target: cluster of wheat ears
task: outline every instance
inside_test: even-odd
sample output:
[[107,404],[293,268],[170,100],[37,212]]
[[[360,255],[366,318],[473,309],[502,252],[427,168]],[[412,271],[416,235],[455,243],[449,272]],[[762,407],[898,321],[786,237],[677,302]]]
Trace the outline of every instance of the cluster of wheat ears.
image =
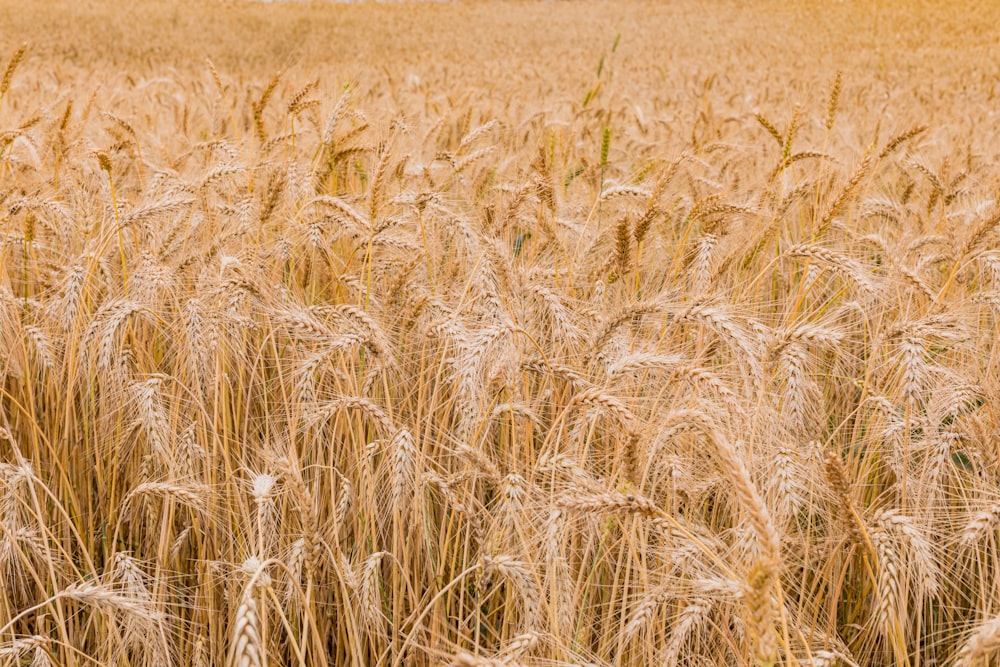
[[457,92],[434,96],[425,80],[390,79],[394,100],[423,99],[424,107],[390,111],[378,87],[323,85],[304,68],[249,82],[204,59],[185,77],[140,79],[77,98],[22,46],[5,63],[0,92],[0,665],[136,666],[403,665],[988,665],[1000,650],[1000,455],[997,319],[1000,315],[1000,217],[987,160],[970,147],[942,145],[934,127],[857,125],[842,102],[850,75],[827,77],[822,102],[721,116],[712,110],[712,80],[699,83],[699,104],[687,127],[606,97],[615,42],[574,104],[530,115],[514,103],[503,113]]

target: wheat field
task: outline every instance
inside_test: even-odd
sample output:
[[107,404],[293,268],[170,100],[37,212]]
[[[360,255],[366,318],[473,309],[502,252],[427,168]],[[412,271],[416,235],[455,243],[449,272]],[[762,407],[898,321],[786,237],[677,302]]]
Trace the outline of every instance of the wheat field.
[[0,666],[341,666],[991,666],[1000,657],[1000,201],[999,5],[976,1],[630,2],[299,3],[0,1]]

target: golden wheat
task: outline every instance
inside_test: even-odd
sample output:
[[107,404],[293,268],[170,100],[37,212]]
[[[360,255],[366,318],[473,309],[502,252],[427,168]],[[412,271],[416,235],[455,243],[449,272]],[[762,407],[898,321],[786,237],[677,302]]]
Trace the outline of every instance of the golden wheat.
[[986,665],[996,661],[1000,596],[1000,457],[997,442],[1000,283],[995,34],[1000,11],[989,3],[778,3],[531,2],[385,3],[0,2],[0,657],[0,665],[577,665]]

